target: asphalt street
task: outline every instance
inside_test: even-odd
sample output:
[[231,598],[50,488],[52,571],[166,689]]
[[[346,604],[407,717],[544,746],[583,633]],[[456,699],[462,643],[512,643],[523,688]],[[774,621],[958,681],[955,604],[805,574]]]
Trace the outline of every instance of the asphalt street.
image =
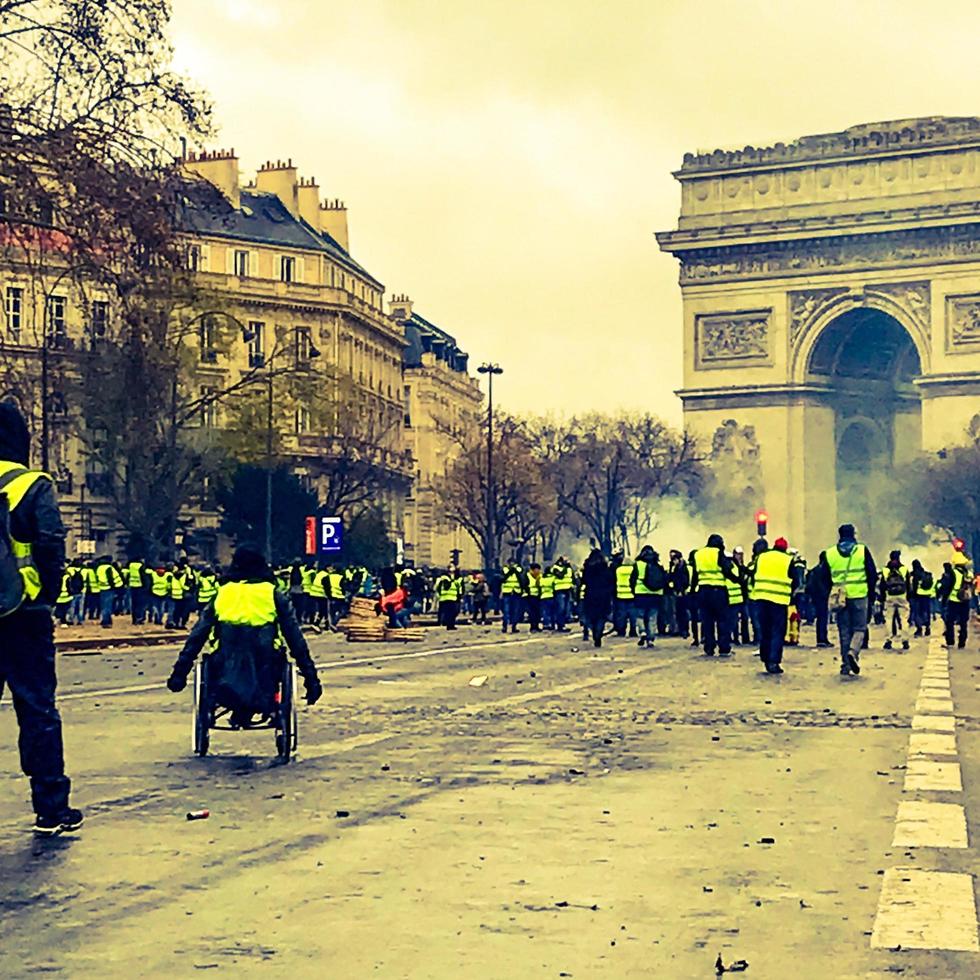
[[[433,630],[421,644],[346,644],[333,637],[312,639],[326,689],[322,703],[301,710],[299,760],[278,767],[271,733],[214,733],[210,758],[190,755],[191,694],[172,695],[163,687],[175,646],[60,656],[61,701],[69,769],[88,822],[78,837],[36,842],[28,829],[27,786],[17,767],[15,717],[5,701],[0,718],[0,976],[185,976],[211,970],[239,975],[348,978],[714,977],[718,955],[726,965],[745,959],[748,978],[980,977],[975,897],[980,808],[980,663],[975,646],[948,654],[919,640],[908,653],[882,651],[878,635],[857,679],[840,678],[834,650],[788,649],[782,677],[766,676],[748,647],[729,660],[705,657],[678,639],[648,650],[614,637],[598,652],[576,634],[533,636],[466,627],[453,635]],[[930,838],[933,812],[951,816],[954,829]],[[207,807],[211,818],[188,823],[185,813]]]

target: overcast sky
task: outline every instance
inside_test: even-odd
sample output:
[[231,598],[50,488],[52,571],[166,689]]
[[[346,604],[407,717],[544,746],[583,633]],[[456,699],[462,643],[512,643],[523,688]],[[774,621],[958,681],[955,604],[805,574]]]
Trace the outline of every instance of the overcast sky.
[[969,2],[761,0],[494,0],[176,0],[173,30],[179,66],[211,92],[220,129],[217,145],[235,147],[247,172],[269,158],[293,158],[303,175],[318,177],[323,194],[348,203],[352,254],[394,293],[408,292],[418,312],[456,336],[474,361],[497,360],[506,370],[495,391],[511,410],[556,411],[639,409],[680,419],[680,307],[676,260],[659,253],[652,232],[674,226],[680,192],[670,173],[688,150],[773,143],[869,121],[937,114],[980,115],[980,4]]

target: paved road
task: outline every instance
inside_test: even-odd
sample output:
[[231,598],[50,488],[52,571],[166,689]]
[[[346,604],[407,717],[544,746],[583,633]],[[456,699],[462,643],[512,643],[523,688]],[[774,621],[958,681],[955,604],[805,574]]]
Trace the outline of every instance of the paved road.
[[[161,689],[175,650],[157,648],[61,658],[62,702],[70,767],[89,822],[79,839],[37,843],[25,830],[25,785],[16,770],[12,711],[0,711],[0,976],[190,976],[209,969],[248,975],[341,978],[712,977],[716,959],[749,961],[749,978],[974,977],[980,974],[974,894],[980,814],[980,660],[975,649],[949,655],[918,641],[909,654],[873,652],[859,679],[840,680],[832,651],[790,651],[784,677],[767,677],[746,649],[729,661],[704,658],[679,640],[646,652],[620,639],[595,652],[574,635],[534,638],[470,629],[405,646],[350,646],[328,637],[312,643],[328,689],[324,701],[300,714],[300,761],[273,767],[271,733],[215,734],[212,757],[199,761],[189,755],[190,703]],[[210,807],[211,819],[187,824],[184,813]],[[952,744],[941,739],[953,715],[959,718]]]

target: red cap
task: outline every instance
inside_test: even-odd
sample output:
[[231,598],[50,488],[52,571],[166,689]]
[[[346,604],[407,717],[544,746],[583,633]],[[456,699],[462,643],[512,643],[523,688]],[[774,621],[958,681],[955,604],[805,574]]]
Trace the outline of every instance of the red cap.
[[788,548],[788,542],[784,537],[780,537],[775,540],[774,544],[774,548],[779,550],[786,551]]

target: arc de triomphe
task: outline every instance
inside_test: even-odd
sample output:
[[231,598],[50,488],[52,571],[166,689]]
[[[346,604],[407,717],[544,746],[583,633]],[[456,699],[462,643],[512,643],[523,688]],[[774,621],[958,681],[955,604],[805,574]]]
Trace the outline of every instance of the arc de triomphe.
[[906,466],[920,452],[964,442],[972,418],[980,411],[980,118],[932,117],[864,125],[763,148],[688,154],[675,175],[683,191],[678,229],[656,235],[661,248],[679,258],[685,344],[683,402],[686,427],[708,439],[729,419],[753,428],[758,441],[765,499],[773,533],[785,533],[810,556],[833,540],[837,523],[853,519],[862,534],[882,545],[890,530],[884,506]]

